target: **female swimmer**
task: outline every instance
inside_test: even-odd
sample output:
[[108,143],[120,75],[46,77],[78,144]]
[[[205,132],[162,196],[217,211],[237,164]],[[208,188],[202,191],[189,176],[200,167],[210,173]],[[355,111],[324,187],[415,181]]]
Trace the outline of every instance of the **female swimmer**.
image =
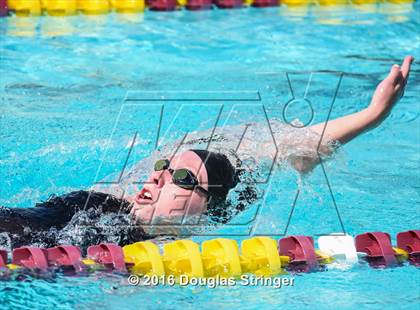
[[[195,149],[191,148],[175,156],[158,160],[154,164],[154,169],[145,185],[133,195],[122,199],[110,194],[94,191],[77,191],[57,197],[52,197],[45,202],[37,204],[34,208],[0,208],[0,235],[6,235],[10,247],[15,247],[28,244],[39,244],[46,246],[69,242],[68,238],[72,236],[71,243],[82,247],[101,242],[115,242],[121,245],[155,237],[134,224],[133,218],[141,222],[150,222],[154,218],[169,218],[187,206],[189,215],[204,215],[213,222],[224,223],[251,203],[257,199],[257,195],[251,186],[245,186],[239,191],[236,205],[232,207],[227,204],[227,196],[230,190],[237,187],[244,169],[243,159],[234,152],[228,150],[224,152]],[[402,66],[394,65],[389,74],[378,86],[368,107],[356,113],[344,116],[328,122],[327,127],[323,122],[308,128],[319,140],[305,141],[306,151],[301,154],[289,154],[280,158],[290,162],[294,168],[300,172],[308,172],[316,165],[319,159],[317,151],[318,143],[322,136],[319,152],[327,156],[333,152],[335,142],[345,144],[362,133],[379,125],[389,114],[404,92],[413,58],[410,56],[405,58]],[[209,139],[198,139],[207,143],[216,141],[221,145],[226,144],[224,136],[213,136]]]

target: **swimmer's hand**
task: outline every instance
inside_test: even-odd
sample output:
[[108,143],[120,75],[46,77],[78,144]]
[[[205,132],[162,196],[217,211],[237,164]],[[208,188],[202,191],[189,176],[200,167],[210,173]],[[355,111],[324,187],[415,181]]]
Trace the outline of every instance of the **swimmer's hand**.
[[[394,106],[403,95],[405,87],[407,83],[411,65],[414,60],[412,56],[406,56],[401,66],[394,65],[388,75],[377,87],[372,98],[370,105],[366,108],[355,113],[350,114],[331,120],[326,123],[322,123],[311,126],[310,129],[323,137],[320,145],[327,145],[331,142],[337,141],[341,144],[345,144],[361,134],[379,125],[389,114]],[[318,161],[306,162],[296,168],[300,171],[310,171]],[[329,155],[328,148],[326,152],[320,149],[318,151],[322,154]]]
[[393,65],[388,75],[377,87],[373,96],[370,104],[367,109],[371,115],[374,123],[379,123],[387,117],[395,105],[403,95],[404,91],[409,75],[411,65],[414,59],[412,56],[406,56],[401,66]]

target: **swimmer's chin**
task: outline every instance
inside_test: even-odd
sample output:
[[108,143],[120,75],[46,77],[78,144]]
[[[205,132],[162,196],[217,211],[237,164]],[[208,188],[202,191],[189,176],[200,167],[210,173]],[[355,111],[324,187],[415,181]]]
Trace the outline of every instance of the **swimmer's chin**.
[[151,206],[156,203],[154,202],[157,202],[149,199],[136,199],[134,202],[135,205],[144,206],[150,205]]

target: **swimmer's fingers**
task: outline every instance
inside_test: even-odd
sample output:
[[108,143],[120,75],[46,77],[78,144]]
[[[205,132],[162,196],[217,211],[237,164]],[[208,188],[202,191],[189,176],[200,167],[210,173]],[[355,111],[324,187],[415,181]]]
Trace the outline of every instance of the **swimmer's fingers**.
[[411,65],[414,59],[412,56],[406,56],[404,60],[402,65],[401,66],[401,71],[403,79],[404,85],[405,85],[408,79],[410,71]]
[[399,66],[395,64],[395,65],[392,66],[389,74],[387,79],[395,86],[396,85],[398,85],[403,77],[401,73],[401,71],[400,66]]
[[[404,59],[403,63],[399,69],[398,75],[396,75],[396,78],[394,82],[395,90],[398,94],[399,98],[401,98],[404,94],[405,86],[406,86],[410,71],[411,65],[413,61],[413,57],[412,56],[408,56]],[[396,66],[393,66],[393,70],[394,68]]]

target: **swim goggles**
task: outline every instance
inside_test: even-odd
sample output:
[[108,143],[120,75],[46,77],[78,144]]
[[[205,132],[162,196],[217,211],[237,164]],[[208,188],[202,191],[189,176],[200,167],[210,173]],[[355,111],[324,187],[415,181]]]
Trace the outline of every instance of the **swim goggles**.
[[207,190],[200,186],[197,178],[190,170],[183,168],[174,170],[174,169],[169,168],[171,162],[167,159],[162,159],[155,162],[154,167],[154,171],[159,171],[168,170],[171,174],[173,183],[178,186],[184,189],[191,190],[197,189],[206,195],[210,197],[210,193]]

